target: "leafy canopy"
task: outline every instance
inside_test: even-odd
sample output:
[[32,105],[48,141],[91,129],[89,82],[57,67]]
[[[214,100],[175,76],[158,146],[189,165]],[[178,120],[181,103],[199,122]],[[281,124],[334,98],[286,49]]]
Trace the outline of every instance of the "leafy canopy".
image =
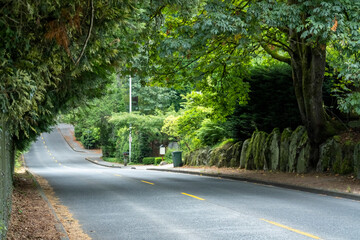
[[343,110],[358,109],[358,94],[355,90],[359,85],[359,67],[358,58],[360,37],[359,33],[360,25],[360,2],[356,0],[330,0],[324,1],[292,0],[261,0],[257,1],[241,0],[208,0],[202,2],[197,14],[185,18],[173,11],[164,9],[163,13],[165,21],[160,33],[154,41],[149,43],[149,53],[152,69],[155,74],[153,78],[153,84],[181,86],[185,83],[189,83],[204,94],[211,93],[215,95],[213,104],[225,107],[232,110],[237,101],[245,101],[248,92],[243,80],[248,74],[249,66],[260,54],[265,53],[277,60],[290,64],[295,53],[291,47],[292,41],[298,41],[299,54],[305,54],[305,46],[319,46],[324,49],[330,49],[337,54],[328,57],[327,61],[333,67],[337,76],[347,81],[344,86],[353,91],[345,91],[340,101]]

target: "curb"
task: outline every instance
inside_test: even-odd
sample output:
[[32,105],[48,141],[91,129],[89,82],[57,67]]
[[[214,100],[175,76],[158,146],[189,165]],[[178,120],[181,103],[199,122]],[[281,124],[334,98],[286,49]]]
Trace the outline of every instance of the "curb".
[[45,194],[39,183],[34,176],[34,174],[25,166],[24,166],[27,173],[29,173],[29,174],[33,180],[41,196],[45,201],[50,209],[55,218],[57,222],[57,223],[55,226],[56,230],[60,232],[62,236],[61,235],[60,240],[70,240],[68,235],[63,225],[59,219],[53,207],[48,199]]
[[77,152],[86,153],[86,151],[80,150],[78,150],[73,146],[69,143],[63,134],[61,130],[57,127],[56,127],[59,133],[61,134],[65,141],[73,151]]
[[252,183],[283,188],[311,193],[323,195],[340,198],[344,198],[357,201],[360,201],[360,195],[349,194],[349,193],[338,192],[327,190],[312,188],[287,184],[273,182],[254,179],[243,177],[233,176],[224,174],[208,173],[196,172],[178,169],[164,169],[148,168],[147,170],[170,172],[188,174],[195,175],[213,177],[221,177],[221,178],[234,180]]
[[97,161],[91,159],[87,157],[85,157],[85,161],[86,160],[94,164],[101,166],[112,168],[122,168],[122,166],[118,166],[112,165],[112,166],[104,164],[102,164],[98,162],[95,162]]

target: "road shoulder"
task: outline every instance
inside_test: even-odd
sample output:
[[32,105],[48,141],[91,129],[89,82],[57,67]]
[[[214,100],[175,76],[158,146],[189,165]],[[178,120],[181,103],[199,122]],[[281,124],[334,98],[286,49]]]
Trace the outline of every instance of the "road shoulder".
[[187,174],[191,174],[236,180],[250,182],[258,184],[267,185],[302,191],[341,198],[345,198],[360,201],[360,181],[353,176],[349,175],[344,176],[327,173],[314,173],[302,174],[264,171],[258,171],[230,168],[221,168],[204,166],[198,167],[184,166],[186,167],[164,169],[155,167],[147,168],[147,170],[164,171]]

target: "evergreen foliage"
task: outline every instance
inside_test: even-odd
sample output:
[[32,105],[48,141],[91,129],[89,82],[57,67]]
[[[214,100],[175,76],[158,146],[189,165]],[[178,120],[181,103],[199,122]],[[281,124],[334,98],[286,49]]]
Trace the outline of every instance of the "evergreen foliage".
[[256,66],[251,72],[249,80],[250,86],[249,100],[248,104],[244,106],[238,105],[232,115],[228,117],[227,126],[227,131],[232,132],[234,138],[241,140],[244,140],[250,137],[253,131],[258,130],[267,132],[271,132],[274,128],[278,127],[281,131],[285,128],[289,127],[294,129],[301,124],[301,120],[292,83],[291,68],[284,64],[272,64],[270,65]]

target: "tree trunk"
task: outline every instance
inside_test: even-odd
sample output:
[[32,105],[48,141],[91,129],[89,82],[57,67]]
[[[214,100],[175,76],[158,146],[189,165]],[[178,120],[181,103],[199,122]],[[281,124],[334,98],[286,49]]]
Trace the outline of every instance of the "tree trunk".
[[322,90],[324,78],[326,59],[326,45],[318,44],[310,44],[306,42],[306,40],[300,38],[298,33],[294,32],[290,32],[291,62],[295,92],[303,124],[306,128],[311,146],[310,161],[311,168],[315,168],[318,161],[319,153],[319,145],[328,137],[327,130],[327,121],[325,111],[323,105]]

